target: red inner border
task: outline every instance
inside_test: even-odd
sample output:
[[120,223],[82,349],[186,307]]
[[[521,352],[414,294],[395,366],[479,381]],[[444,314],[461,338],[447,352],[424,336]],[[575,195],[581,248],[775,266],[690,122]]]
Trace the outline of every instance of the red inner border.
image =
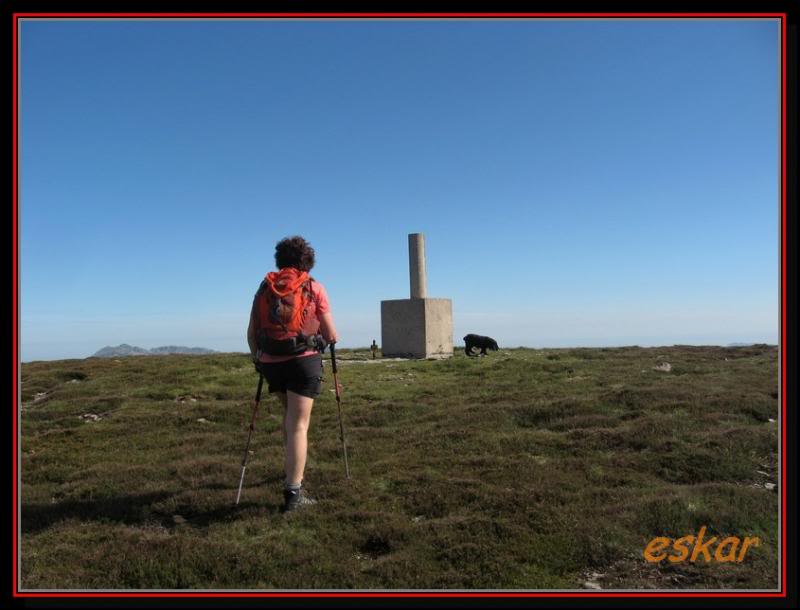
[[786,351],[786,225],[786,13],[509,13],[292,13],[111,13],[13,13],[13,173],[13,330],[14,351],[13,368],[13,404],[18,405],[18,217],[18,24],[19,18],[130,18],[222,18],[422,18],[644,18],[781,18],[781,307],[781,412],[782,416],[781,463],[781,590],[777,592],[620,592],[577,591],[563,592],[357,592],[259,592],[255,593],[237,592],[146,592],[134,593],[112,592],[49,593],[20,592],[18,585],[18,513],[18,493],[17,476],[19,472],[17,437],[17,411],[14,412],[12,449],[14,454],[13,503],[13,597],[68,597],[72,598],[153,597],[374,597],[636,597],[644,598],[661,597],[723,598],[730,597],[786,597],[786,455]]

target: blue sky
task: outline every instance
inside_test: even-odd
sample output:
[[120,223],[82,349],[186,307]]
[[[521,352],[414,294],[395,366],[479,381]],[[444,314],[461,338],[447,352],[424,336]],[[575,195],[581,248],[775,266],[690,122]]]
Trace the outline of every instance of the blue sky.
[[23,21],[21,33],[20,244],[22,360],[86,357],[105,345],[128,343],[148,348],[171,343],[242,352],[251,298],[262,276],[274,267],[274,244],[287,235],[302,234],[315,246],[318,261],[313,273],[328,288],[343,347],[367,345],[380,337],[380,300],[409,296],[407,233],[422,232],[426,236],[429,296],[453,299],[455,344],[469,331],[494,336],[502,346],[653,345],[777,342],[779,326],[779,24],[777,20],[240,21]]

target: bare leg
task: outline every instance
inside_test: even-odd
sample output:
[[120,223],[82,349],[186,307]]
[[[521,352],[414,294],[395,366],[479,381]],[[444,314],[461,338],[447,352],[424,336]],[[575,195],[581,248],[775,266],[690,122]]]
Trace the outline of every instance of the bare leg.
[[286,430],[285,426],[286,422],[286,415],[285,417],[287,406],[287,396],[285,392],[276,392],[275,394],[283,408],[282,412],[283,416],[281,428],[282,432],[282,437],[284,448],[286,445]]
[[285,452],[285,466],[286,482],[290,484],[298,484],[302,482],[307,456],[307,436],[314,399],[297,394],[291,391],[286,391],[286,406],[284,412],[283,428]]

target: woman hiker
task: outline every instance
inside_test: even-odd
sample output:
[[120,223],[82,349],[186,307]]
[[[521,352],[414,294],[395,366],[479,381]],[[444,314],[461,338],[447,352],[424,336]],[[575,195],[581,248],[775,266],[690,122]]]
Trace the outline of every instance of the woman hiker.
[[307,453],[307,436],[314,399],[320,394],[323,370],[322,355],[326,345],[338,341],[327,293],[323,285],[308,274],[315,264],[315,251],[300,235],[283,239],[276,245],[275,260],[278,271],[269,272],[261,284],[253,302],[247,334],[250,351],[257,370],[263,375],[268,384],[268,392],[277,394],[284,408],[282,429],[285,452],[284,511],[291,511],[303,506],[317,503],[306,492],[302,485]]

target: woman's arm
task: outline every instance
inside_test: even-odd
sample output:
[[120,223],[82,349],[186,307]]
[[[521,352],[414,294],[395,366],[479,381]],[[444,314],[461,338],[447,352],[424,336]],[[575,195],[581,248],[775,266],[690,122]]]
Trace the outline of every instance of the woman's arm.
[[331,312],[327,312],[323,314],[320,314],[319,318],[320,324],[320,331],[324,339],[329,343],[334,343],[339,339],[335,327],[333,317]]
[[257,347],[255,335],[255,330],[253,321],[253,309],[251,308],[250,320],[247,331],[247,340],[248,344],[251,354],[252,359],[255,360],[257,356]]

